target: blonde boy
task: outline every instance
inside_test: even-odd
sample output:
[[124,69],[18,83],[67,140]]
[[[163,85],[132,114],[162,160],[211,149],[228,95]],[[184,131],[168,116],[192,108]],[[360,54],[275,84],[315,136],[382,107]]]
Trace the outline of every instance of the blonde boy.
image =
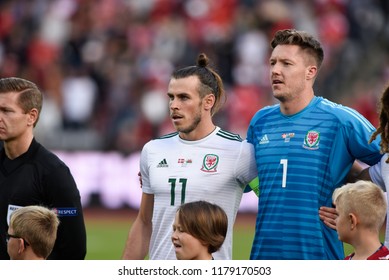
[[335,205],[338,216],[336,220],[336,227],[338,234],[340,240],[354,246],[354,252],[345,258],[347,260],[369,260],[388,259],[389,255],[389,251],[380,241],[379,236],[379,232],[385,220],[387,204],[385,196],[382,190],[375,184],[369,181],[360,181],[350,183],[336,189],[333,194],[333,201]]
[[56,214],[51,210],[42,206],[33,205],[20,208],[14,211],[11,216],[9,228],[7,234],[7,250],[11,260],[46,260],[53,249],[57,235],[59,220]]

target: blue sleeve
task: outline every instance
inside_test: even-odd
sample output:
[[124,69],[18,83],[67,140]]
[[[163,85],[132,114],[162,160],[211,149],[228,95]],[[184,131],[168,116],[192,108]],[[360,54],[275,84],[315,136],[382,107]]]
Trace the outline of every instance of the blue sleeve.
[[380,148],[379,144],[382,138],[379,136],[371,143],[369,144],[370,137],[375,130],[374,126],[365,118],[361,115],[355,111],[356,117],[349,122],[351,125],[344,126],[344,130],[345,136],[348,141],[348,145],[351,155],[355,158],[369,165],[373,165],[380,161],[382,155],[380,152]]
[[375,129],[368,120],[354,110],[349,109],[348,113],[340,115],[341,123],[338,133],[334,139],[333,147],[331,151],[330,168],[333,175],[335,185],[343,184],[342,178],[346,177],[355,159],[357,159],[369,165],[373,165],[380,161],[382,156],[379,145],[381,138],[379,137],[369,145],[370,138]]

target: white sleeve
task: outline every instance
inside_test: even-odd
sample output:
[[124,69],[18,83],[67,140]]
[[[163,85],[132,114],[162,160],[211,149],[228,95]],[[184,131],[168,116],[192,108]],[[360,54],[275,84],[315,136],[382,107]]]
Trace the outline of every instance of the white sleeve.
[[254,146],[250,143],[249,143],[245,139],[241,144],[241,149],[239,157],[236,163],[236,170],[235,170],[238,181],[244,186],[248,184],[257,177],[258,173],[257,170],[257,166],[256,164]]
[[141,152],[140,163],[140,169],[142,181],[142,190],[144,193],[153,194],[153,191],[150,185],[149,172],[148,152],[148,147],[149,143],[146,143],[143,148]]
[[[388,157],[388,154],[387,154],[383,156],[381,160],[381,174],[386,187],[387,202],[389,203],[389,193],[387,185],[388,187],[389,185],[389,164],[385,162]],[[385,246],[389,246],[389,205],[387,208],[387,220],[386,227],[385,242]]]
[[385,191],[386,189],[385,181],[383,177],[384,177],[383,174],[385,174],[382,169],[385,168],[387,169],[386,173],[389,177],[389,164],[386,164],[385,162],[387,158],[387,155],[384,155],[381,159],[381,161],[374,165],[370,167],[369,168],[369,174],[372,181],[373,182],[379,186]]

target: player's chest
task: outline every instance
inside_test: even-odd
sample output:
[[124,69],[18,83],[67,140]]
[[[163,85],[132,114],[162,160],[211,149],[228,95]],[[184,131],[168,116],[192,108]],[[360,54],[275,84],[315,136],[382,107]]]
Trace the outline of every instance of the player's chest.
[[311,125],[308,122],[303,124],[296,125],[272,126],[265,126],[261,129],[257,131],[255,137],[256,137],[254,145],[257,151],[262,151],[263,153],[280,151],[285,150],[289,150],[291,149],[296,152],[306,154],[306,153],[311,154],[315,152],[319,152],[328,151],[332,146],[337,133],[337,129],[332,129],[327,127],[322,123]]
[[215,150],[199,150],[190,152],[162,152],[152,158],[149,162],[149,169],[150,183],[154,189],[163,188],[173,188],[176,186],[196,186],[196,189],[201,188],[208,188],[212,185],[223,185],[235,183],[235,176],[236,156],[232,153],[226,153]]
[[210,176],[217,174],[228,172],[234,162],[232,157],[224,153],[213,150],[207,150],[209,151],[185,152],[162,152],[154,156],[149,162],[149,169],[151,175],[163,176],[164,174],[168,174],[168,176],[177,176],[185,173],[188,176]]

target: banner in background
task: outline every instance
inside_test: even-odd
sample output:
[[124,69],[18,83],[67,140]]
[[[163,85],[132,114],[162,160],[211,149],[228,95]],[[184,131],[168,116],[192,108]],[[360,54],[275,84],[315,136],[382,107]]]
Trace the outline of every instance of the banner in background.
[[[140,152],[134,153],[128,156],[124,156],[117,152],[83,151],[68,152],[62,151],[54,151],[55,154],[68,165],[74,177],[81,195],[81,201],[84,208],[90,206],[92,197],[96,196],[100,198],[101,206],[112,209],[115,209],[128,206],[135,209],[139,208],[142,192],[140,185],[138,176],[139,168]],[[243,195],[239,210],[241,212],[257,212],[257,196],[252,192]]]

